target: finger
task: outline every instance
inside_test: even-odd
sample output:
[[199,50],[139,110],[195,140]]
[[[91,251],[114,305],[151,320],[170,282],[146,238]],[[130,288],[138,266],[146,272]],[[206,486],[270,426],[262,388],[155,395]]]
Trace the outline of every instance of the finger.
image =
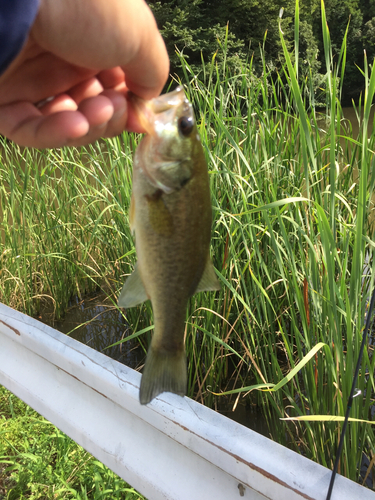
[[97,70],[81,68],[72,65],[51,54],[43,53],[34,58],[23,61],[23,63],[17,66],[12,66],[9,71],[5,72],[0,79],[0,104],[23,100],[35,103],[50,96],[56,96],[60,94],[65,93],[83,81],[87,81],[97,73]]
[[78,105],[82,101],[91,97],[97,96],[99,94],[103,92],[103,87],[100,82],[96,77],[93,77],[71,88],[67,93]]
[[127,92],[119,92],[112,89],[106,89],[98,97],[105,97],[112,103],[113,113],[109,120],[105,121],[106,114],[99,115],[99,112],[104,113],[98,106],[98,100],[94,97],[81,102],[78,109],[87,119],[90,125],[90,129],[84,137],[69,142],[70,145],[81,145],[93,142],[101,137],[112,137],[121,134],[124,130],[131,132],[144,133],[145,131],[138,119],[138,115],[135,110],[131,101],[127,100]]
[[128,116],[128,105],[125,94],[118,92],[114,90],[109,89],[104,91],[103,91],[101,95],[107,97],[111,101],[113,108],[113,113],[111,118],[107,123],[103,136],[110,137],[118,135],[122,133],[127,126]]
[[85,116],[90,124],[90,128],[85,136],[75,139],[70,140],[68,144],[75,146],[80,146],[88,143],[92,143],[102,137],[112,137],[118,135],[123,132],[126,127],[128,116],[128,104],[126,100],[125,95],[113,90],[105,90],[101,95],[101,97],[105,97],[111,102],[113,109],[113,113],[109,120],[105,121],[97,120],[97,111],[95,108],[96,104],[94,99],[90,99],[83,101],[79,107],[79,111]]
[[28,102],[18,102],[10,105],[5,105],[0,107],[0,133],[10,139],[22,146],[41,148],[54,147],[59,147],[65,144],[70,140],[86,135],[89,129],[89,125],[88,121],[84,115],[77,111],[64,111],[44,116],[35,106]]
[[40,110],[30,103],[26,102],[20,102],[9,105],[0,106],[0,133],[19,144],[23,146],[42,148],[60,147],[66,145],[78,146],[93,142],[101,137],[110,137],[122,133],[124,129],[134,132],[145,132],[139,122],[131,103],[126,100],[125,94],[112,90],[105,90],[102,94],[82,101],[78,109],[75,102],[69,96],[61,95],[46,105]]
[[121,89],[125,88],[125,74],[123,70],[119,67],[115,67],[110,69],[104,70],[98,73],[96,76],[102,85],[104,89],[108,89],[108,88],[117,90],[118,88]]
[[144,133],[145,131],[139,120],[134,108],[132,102],[127,99],[128,90],[125,81],[125,76],[123,70],[119,67],[108,70],[103,70],[90,80],[98,80],[99,84],[96,82],[78,85],[75,91],[69,91],[69,95],[73,95],[76,102],[80,102],[87,94],[95,94],[99,88],[107,89],[100,93],[111,99],[114,107],[114,116],[108,124],[105,136],[114,136],[122,133],[124,129],[130,132]]
[[[138,116],[133,106],[132,101],[127,100],[126,95],[113,90],[106,90],[100,95],[104,95],[111,100],[114,110],[113,116],[107,123],[96,126],[91,125],[87,134],[83,137],[70,140],[67,144],[71,146],[81,146],[95,141],[102,137],[112,137],[121,134],[125,130],[129,132],[144,133],[145,131],[138,119]],[[85,107],[87,103],[82,103],[79,110],[92,122],[89,109]]]
[[29,102],[21,102],[14,104],[0,107],[0,133],[22,146],[35,147],[40,149],[58,147],[66,145],[78,146],[91,143],[102,137],[111,137],[122,133],[125,129],[135,132],[144,132],[137,120],[135,112],[127,101],[125,95],[113,90],[106,90],[100,95],[83,100],[77,109],[67,110],[69,106],[76,106],[75,101],[69,100],[69,96],[62,96],[49,103],[45,107],[50,106],[51,114],[44,114]]
[[101,126],[101,127],[105,127],[109,120],[113,117],[114,111],[114,107],[111,100],[104,95],[101,95],[89,98],[82,101],[77,110],[82,113],[83,116],[85,116],[89,124],[90,128]]
[[78,109],[78,105],[69,95],[65,94],[61,94],[53,98],[45,100],[45,103],[41,104],[37,103],[37,107],[43,115],[47,115],[63,111],[74,111]]
[[103,87],[97,78],[91,78],[75,86],[65,94],[61,94],[51,99],[46,100],[45,104],[37,106],[44,115],[66,110],[77,110],[80,102],[86,99],[102,93]]
[[[111,101],[113,108],[113,114],[106,125],[106,129],[102,131],[104,136],[114,136],[121,133],[125,130],[133,132],[144,133],[145,131],[138,119],[131,102],[127,101],[126,91],[119,92],[112,89],[106,89],[99,95],[107,97]],[[88,119],[91,128],[95,122],[100,124],[101,120],[95,118],[95,108],[93,108],[94,101],[82,102],[79,109],[77,103],[68,95],[62,94],[38,108],[44,116],[45,115],[69,110],[73,111],[78,110]]]
[[77,111],[63,111],[47,115],[43,115],[36,107],[29,103],[23,102],[0,107],[0,133],[19,144],[25,146],[41,148],[54,147],[59,147],[82,139],[82,143],[90,143],[104,134],[107,124],[113,116],[114,112],[112,100],[102,95],[84,100]]

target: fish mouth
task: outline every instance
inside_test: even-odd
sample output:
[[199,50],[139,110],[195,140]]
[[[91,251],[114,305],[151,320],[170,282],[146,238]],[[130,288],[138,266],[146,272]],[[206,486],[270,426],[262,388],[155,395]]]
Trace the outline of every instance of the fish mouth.
[[155,135],[155,129],[153,123],[153,118],[154,114],[153,107],[153,100],[145,100],[133,94],[131,94],[130,98],[135,112],[138,120],[140,124],[147,134],[151,135]]
[[177,109],[184,101],[188,102],[185,95],[184,90],[182,86],[178,86],[174,91],[167,94],[162,95],[151,100],[145,100],[133,94],[129,95],[131,100],[137,117],[141,125],[147,133],[152,136],[156,135],[155,120],[156,116],[170,110]]

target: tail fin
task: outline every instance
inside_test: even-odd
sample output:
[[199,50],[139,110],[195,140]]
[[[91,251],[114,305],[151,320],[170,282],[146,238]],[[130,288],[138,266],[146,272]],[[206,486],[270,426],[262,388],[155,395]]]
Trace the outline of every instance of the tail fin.
[[174,393],[183,396],[186,394],[187,384],[187,373],[186,358],[184,350],[174,353],[162,353],[153,349],[151,344],[148,352],[145,366],[142,377],[139,396],[141,404],[147,404],[159,394],[166,391]]

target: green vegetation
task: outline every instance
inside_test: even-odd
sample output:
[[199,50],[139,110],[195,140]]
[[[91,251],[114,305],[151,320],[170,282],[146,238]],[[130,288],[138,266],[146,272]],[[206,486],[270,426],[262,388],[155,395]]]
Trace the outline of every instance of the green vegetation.
[[0,386],[0,499],[9,500],[20,500],[24,499],[35,500],[103,500],[109,498],[115,500],[143,500],[143,498],[114,473],[98,461],[50,423],[17,398]]
[[[343,417],[361,342],[369,290],[374,287],[374,197],[375,175],[374,160],[375,134],[368,134],[372,124],[371,106],[375,91],[375,74],[365,56],[361,75],[364,91],[356,108],[360,133],[354,137],[351,125],[344,117],[340,101],[345,80],[348,30],[335,56],[322,6],[322,18],[325,90],[322,95],[327,109],[320,115],[315,108],[314,76],[309,71],[301,82],[298,64],[300,23],[297,9],[294,30],[296,35],[292,46],[279,31],[284,64],[277,74],[269,65],[261,47],[262,77],[254,77],[252,58],[245,65],[233,67],[227,57],[231,39],[228,31],[219,42],[218,52],[197,71],[181,53],[179,57],[187,93],[194,105],[210,171],[214,215],[212,257],[223,287],[220,292],[193,296],[187,314],[186,342],[189,364],[189,396],[215,408],[221,393],[232,391],[233,400],[242,397],[260,408],[269,425],[271,438],[332,469],[341,424],[339,420],[325,421],[322,416]],[[45,303],[52,305],[61,317],[70,297],[101,286],[114,302],[126,275],[130,273],[136,255],[127,221],[131,186],[131,159],[136,143],[133,137],[126,136],[104,141],[89,148],[37,152],[24,151],[4,142],[0,165],[1,185],[0,206],[4,219],[0,226],[1,246],[0,300],[35,315]],[[357,387],[361,391],[354,401],[350,417],[367,422],[349,422],[339,473],[359,482],[363,456],[370,461],[375,454],[373,419],[374,407],[374,331],[366,347]],[[134,334],[146,349],[152,323],[151,307],[148,303],[125,313]],[[288,374],[287,384],[277,384]],[[301,417],[306,420],[278,420]]]
[[[135,143],[133,137],[127,136],[102,142],[83,150],[69,149],[42,151],[20,149],[4,140],[0,165],[1,235],[1,261],[0,293],[4,302],[31,315],[35,314],[48,303],[54,308],[57,319],[61,317],[72,294],[83,295],[103,285],[103,278],[109,290],[115,293],[121,273],[129,272],[129,258],[134,252],[127,215],[131,193],[131,158]],[[119,264],[125,262],[120,273]]]

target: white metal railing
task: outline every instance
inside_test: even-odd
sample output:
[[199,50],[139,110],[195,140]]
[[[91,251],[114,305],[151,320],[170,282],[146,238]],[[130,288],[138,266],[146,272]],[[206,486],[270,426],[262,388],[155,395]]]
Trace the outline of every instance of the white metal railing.
[[[166,393],[157,398],[149,406],[141,406],[138,401],[140,374],[131,369],[37,321],[0,303],[0,382],[114,471],[149,499],[194,500],[205,499],[225,500],[232,499],[273,500],[325,499],[330,477],[329,470],[225,417],[189,399]],[[375,500],[375,493],[343,477],[338,475],[331,500]]]

